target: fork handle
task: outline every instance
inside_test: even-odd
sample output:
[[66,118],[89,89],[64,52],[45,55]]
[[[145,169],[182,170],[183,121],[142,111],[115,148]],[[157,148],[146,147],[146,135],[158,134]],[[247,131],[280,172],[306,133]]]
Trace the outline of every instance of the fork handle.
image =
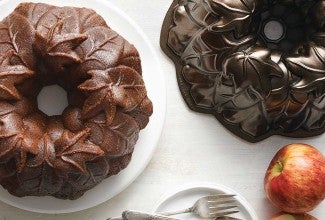
[[169,216],[181,214],[185,213],[189,213],[193,211],[193,207],[192,207],[185,209],[176,211],[172,211],[159,213],[160,215]]

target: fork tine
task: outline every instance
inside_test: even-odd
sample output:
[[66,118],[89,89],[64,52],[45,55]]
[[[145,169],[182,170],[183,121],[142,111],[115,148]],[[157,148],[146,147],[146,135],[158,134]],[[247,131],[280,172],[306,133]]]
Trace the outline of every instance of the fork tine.
[[225,210],[230,209],[236,208],[239,207],[235,205],[233,206],[213,206],[215,207],[211,206],[210,205],[209,210],[211,210],[213,212]]
[[235,196],[237,195],[231,194],[218,194],[214,195],[207,196],[205,197],[209,200],[213,200],[225,198],[230,198]]
[[232,211],[220,212],[210,212],[210,215],[212,218],[224,216],[237,213],[239,212],[237,209],[236,211]]
[[221,204],[219,205],[225,204],[234,203],[237,201],[234,199],[224,199],[222,200],[208,201],[207,203],[210,205],[216,205]]
[[219,201],[228,200],[235,199],[234,196],[235,195],[231,195],[229,196],[215,197],[209,197],[208,196],[207,201],[213,202],[215,201]]

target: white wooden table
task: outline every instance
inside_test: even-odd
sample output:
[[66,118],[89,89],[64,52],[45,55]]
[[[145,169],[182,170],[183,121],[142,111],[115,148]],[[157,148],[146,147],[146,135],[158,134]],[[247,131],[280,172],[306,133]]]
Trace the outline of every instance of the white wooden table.
[[[0,202],[0,216],[8,220],[14,219],[31,220],[51,220],[55,219],[74,220],[103,220],[108,217],[118,215],[123,209],[136,209],[146,211],[152,210],[153,206],[159,201],[164,193],[189,182],[199,181],[223,184],[237,191],[251,203],[261,220],[266,220],[278,210],[269,203],[265,195],[263,187],[264,173],[272,157],[281,146],[294,142],[303,142],[314,145],[325,154],[324,136],[301,140],[296,140],[280,137],[273,137],[256,144],[250,144],[234,136],[220,125],[214,117],[190,111],[185,104],[179,92],[175,76],[174,64],[161,52],[159,45],[160,28],[165,14],[172,0],[110,0],[123,10],[138,23],[149,37],[161,61],[161,66],[166,77],[167,87],[167,113],[165,125],[156,153],[148,167],[136,181],[123,192],[114,198],[96,207],[75,213],[55,215],[38,214],[20,210]],[[311,213],[320,220],[325,219],[325,201]]]

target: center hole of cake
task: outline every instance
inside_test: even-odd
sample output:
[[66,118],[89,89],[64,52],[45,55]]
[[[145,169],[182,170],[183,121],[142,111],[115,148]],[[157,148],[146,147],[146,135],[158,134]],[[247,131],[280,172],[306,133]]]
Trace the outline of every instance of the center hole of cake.
[[50,85],[52,86],[47,86],[43,87],[39,94],[37,98],[38,106],[39,110],[40,110],[48,116],[61,115],[64,110],[68,105],[67,93],[63,88],[58,85]]
[[264,27],[264,31],[263,29],[266,38],[272,41],[276,41],[282,38],[284,34],[284,28],[282,24],[278,21],[274,20],[270,20],[272,21],[267,22]]

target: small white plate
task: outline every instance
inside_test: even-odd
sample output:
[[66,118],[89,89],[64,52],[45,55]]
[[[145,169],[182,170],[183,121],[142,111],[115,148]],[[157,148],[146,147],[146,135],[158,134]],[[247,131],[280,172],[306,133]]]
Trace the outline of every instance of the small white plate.
[[[81,0],[27,0],[30,2],[40,2],[60,6],[86,7],[93,9],[107,21],[108,25],[129,41],[131,43],[135,45],[139,52],[142,60],[143,76],[148,92],[148,97],[153,101],[154,112],[147,127],[140,132],[140,137],[135,149],[132,159],[128,167],[118,174],[105,180],[94,188],[88,191],[80,198],[73,201],[56,199],[52,197],[26,197],[20,198],[13,196],[0,186],[0,200],[8,204],[25,210],[42,213],[66,213],[78,211],[93,207],[110,199],[122,191],[134,181],[141,173],[145,168],[151,159],[158,143],[165,119],[166,103],[166,95],[165,80],[160,67],[160,64],[152,46],[147,38],[140,28],[124,13],[107,0],[93,0],[89,1]],[[25,0],[4,0],[0,2],[0,20],[11,13],[19,3],[25,2]]]
[[[198,198],[205,196],[223,193],[232,194],[237,195],[234,197],[236,201],[235,205],[237,205],[240,212],[230,216],[235,217],[245,220],[258,220],[257,214],[255,212],[248,202],[238,193],[231,189],[225,186],[216,184],[204,183],[199,183],[197,184],[193,184],[187,185],[177,189],[173,193],[168,193],[159,204],[155,211],[157,213],[176,210],[181,210],[192,206]],[[182,214],[177,216],[177,218],[189,220],[196,220],[201,219],[191,214]]]

